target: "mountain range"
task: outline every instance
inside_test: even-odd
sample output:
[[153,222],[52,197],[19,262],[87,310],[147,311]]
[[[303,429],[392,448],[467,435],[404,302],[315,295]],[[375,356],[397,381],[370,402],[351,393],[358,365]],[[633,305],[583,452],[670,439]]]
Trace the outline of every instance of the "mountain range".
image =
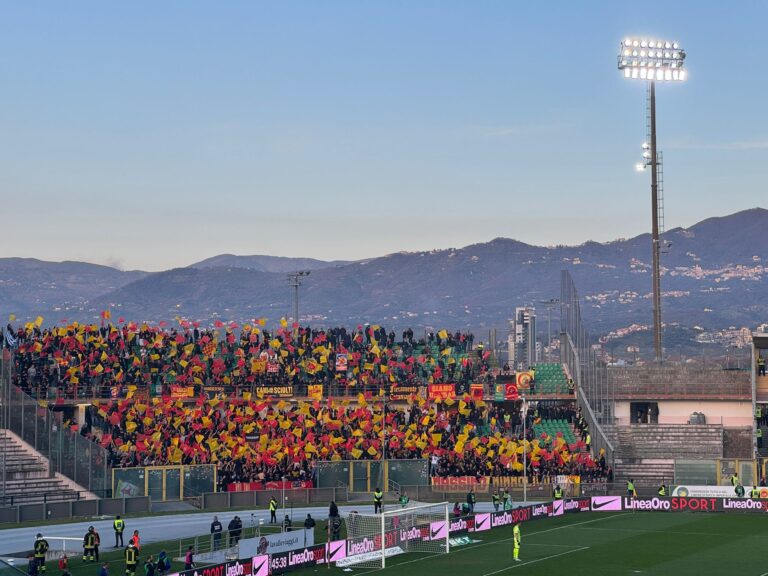
[[[649,324],[651,316],[650,235],[644,235],[605,243],[590,242],[577,246],[540,247],[505,238],[464,247],[392,254],[360,261],[327,261],[305,258],[221,255],[185,267],[159,272],[128,271],[82,262],[50,262],[19,258],[0,258],[0,312],[13,313],[21,320],[43,315],[48,322],[97,319],[101,310],[111,309],[114,317],[141,320],[169,320],[179,316],[211,323],[214,319],[242,321],[263,316],[273,321],[292,314],[293,290],[287,282],[288,271],[309,270],[300,287],[301,319],[314,325],[354,325],[367,322],[398,328],[442,327],[483,331],[495,326],[505,333],[515,307],[559,297],[560,270],[569,270],[582,297],[581,314],[592,333],[603,334],[635,324]],[[713,330],[756,325],[768,321],[768,232],[768,210],[757,208],[722,217],[710,218],[688,228],[676,228],[665,232],[662,281],[664,321],[681,327]]]

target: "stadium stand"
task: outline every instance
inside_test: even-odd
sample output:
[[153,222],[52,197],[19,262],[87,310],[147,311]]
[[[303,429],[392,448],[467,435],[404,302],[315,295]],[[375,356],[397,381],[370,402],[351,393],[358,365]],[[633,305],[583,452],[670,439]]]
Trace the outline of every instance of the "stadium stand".
[[4,494],[0,499],[0,505],[10,505],[69,500],[78,499],[78,493],[60,476],[49,477],[48,461],[37,453],[17,437],[8,431],[3,431],[0,435],[0,447],[5,459],[5,471],[6,477]]
[[568,380],[561,364],[549,363],[534,365],[535,375],[535,393],[543,395],[548,394],[568,394],[569,390],[568,385]]

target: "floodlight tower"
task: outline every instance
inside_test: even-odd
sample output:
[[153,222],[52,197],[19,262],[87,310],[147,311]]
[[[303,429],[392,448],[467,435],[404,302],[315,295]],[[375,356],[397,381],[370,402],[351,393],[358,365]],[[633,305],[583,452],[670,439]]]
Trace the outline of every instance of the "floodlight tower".
[[299,288],[302,284],[302,278],[310,275],[310,270],[303,270],[294,272],[288,274],[288,281],[290,286],[294,288],[294,323],[299,324]]
[[625,78],[642,80],[648,83],[648,142],[643,144],[643,162],[638,167],[643,170],[646,166],[651,168],[652,240],[654,350],[656,363],[662,362],[662,333],[660,271],[660,251],[659,224],[660,218],[659,195],[659,174],[661,154],[657,149],[656,126],[656,108],[655,86],[656,82],[680,82],[686,80],[686,72],[684,68],[685,51],[675,42],[654,39],[634,38],[627,38],[622,41],[618,58],[618,69],[622,70]]

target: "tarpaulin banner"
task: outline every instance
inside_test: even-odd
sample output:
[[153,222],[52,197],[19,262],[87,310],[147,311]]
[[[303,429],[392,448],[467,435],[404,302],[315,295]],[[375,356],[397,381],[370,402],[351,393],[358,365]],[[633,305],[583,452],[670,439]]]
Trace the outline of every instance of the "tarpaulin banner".
[[482,477],[478,478],[474,476],[466,476],[462,477],[432,477],[432,486],[442,492],[469,492],[470,489],[474,489],[477,492],[488,492],[489,488],[489,481],[488,477]]
[[291,385],[262,385],[255,388],[256,393],[263,396],[284,397],[292,397],[294,394],[294,387]]
[[456,397],[455,384],[448,384],[443,383],[439,384],[428,384],[428,396],[430,400],[436,400],[438,401],[448,399],[453,399]]
[[390,400],[397,401],[407,400],[414,396],[424,396],[424,386],[408,385],[393,385],[390,392]]

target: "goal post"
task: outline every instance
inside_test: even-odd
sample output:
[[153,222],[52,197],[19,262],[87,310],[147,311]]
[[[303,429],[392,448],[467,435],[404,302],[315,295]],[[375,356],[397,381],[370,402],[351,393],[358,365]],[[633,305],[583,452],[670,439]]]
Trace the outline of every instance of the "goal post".
[[436,504],[421,504],[413,503],[405,507],[377,514],[361,514],[352,512],[346,516],[348,542],[346,558],[336,563],[341,567],[372,568],[386,567],[388,558],[405,553],[416,553],[426,555],[444,554],[450,551],[449,535],[450,529],[449,503],[443,502]]

